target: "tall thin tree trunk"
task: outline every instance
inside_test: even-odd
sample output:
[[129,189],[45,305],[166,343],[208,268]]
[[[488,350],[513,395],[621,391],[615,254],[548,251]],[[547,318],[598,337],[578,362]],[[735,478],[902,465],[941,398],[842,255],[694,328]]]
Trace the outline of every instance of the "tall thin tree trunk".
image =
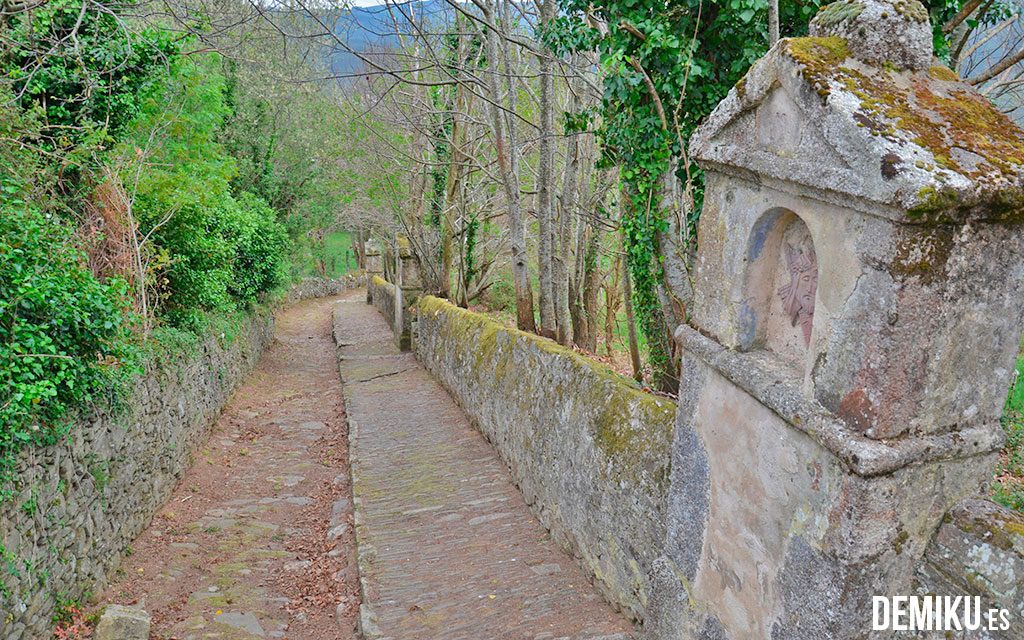
[[779,0],[769,0],[768,14],[769,40],[769,47],[774,46],[776,42],[780,39],[779,12]]
[[[573,339],[569,305],[569,276],[568,263],[572,256],[571,225],[576,213],[575,208],[577,197],[577,182],[579,170],[579,156],[580,148],[578,135],[569,135],[566,142],[566,162],[554,246],[553,267],[556,323],[559,343],[569,345]],[[574,93],[570,107],[570,112],[575,112],[579,107],[579,100]]]
[[357,269],[365,269],[365,247],[362,229],[358,229],[351,237],[351,243],[355,256]]
[[[636,322],[632,304],[632,291],[631,278],[627,259],[623,253],[621,262],[623,289],[623,300],[625,309],[627,325],[629,349],[634,379],[642,382],[643,376],[637,333]],[[625,244],[622,249],[625,250]]]
[[602,285],[605,295],[604,342],[607,356],[613,357],[614,332],[617,325],[617,316],[621,300],[620,285],[622,270],[619,262],[622,256],[616,256],[611,259],[609,271]]
[[[487,58],[490,68],[483,74],[491,97],[487,104],[490,117],[499,169],[506,196],[510,233],[511,255],[517,314],[517,327],[523,331],[536,332],[532,287],[530,283],[525,236],[525,231],[521,203],[518,170],[519,163],[513,119],[507,119],[497,105],[502,101],[497,77],[500,72],[497,42],[498,36],[493,30],[487,29],[485,44],[487,48]],[[506,42],[503,58],[506,66],[507,100],[514,107],[514,94],[511,90],[512,83]],[[492,24],[500,24],[491,4],[487,2],[485,15]],[[507,140],[505,135],[506,123],[508,131]]]
[[449,298],[452,276],[453,240],[453,215],[462,205],[462,183],[466,159],[464,149],[466,130],[461,114],[468,113],[472,102],[472,97],[467,98],[464,86],[461,82],[456,88],[456,93],[453,103],[453,113],[447,181],[445,188],[445,207],[442,211],[440,253],[440,296]]
[[[553,53],[545,48],[538,54],[540,71],[540,132],[538,170],[537,211],[539,223],[539,243],[538,252],[540,295],[540,332],[544,337],[557,338],[558,334],[555,304],[553,257],[555,238],[554,211],[552,193],[554,170],[554,102],[555,98],[553,73],[554,67]],[[545,28],[554,17],[556,7],[555,0],[541,0],[540,5],[541,29]]]
[[599,248],[600,228],[595,226],[591,228],[586,248],[583,276],[583,301],[584,333],[578,344],[589,352],[595,353],[597,349],[597,321],[598,293],[600,277],[600,272],[597,253]]
[[569,280],[569,308],[573,331],[573,339],[575,344],[584,349],[589,329],[588,322],[584,308],[585,267],[584,261],[592,232],[590,225],[580,216],[574,229],[574,263]]

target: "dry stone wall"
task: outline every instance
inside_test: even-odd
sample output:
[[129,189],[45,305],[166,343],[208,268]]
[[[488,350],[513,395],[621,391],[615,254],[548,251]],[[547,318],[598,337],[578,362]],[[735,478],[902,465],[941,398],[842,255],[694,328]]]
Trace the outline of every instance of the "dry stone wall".
[[335,279],[313,278],[305,278],[293,286],[289,291],[286,297],[286,302],[294,302],[307,299],[325,297],[339,294],[347,290],[363,286],[367,280],[364,272],[355,272]]
[[672,401],[641,391],[629,380],[546,339],[512,329],[433,297],[419,299],[415,352],[424,365],[438,378],[498,451],[534,512],[559,543],[575,555],[608,599],[638,621],[644,618],[650,590],[647,571],[663,545],[670,453],[675,407]]
[[394,327],[396,288],[393,284],[385,280],[380,275],[374,275],[369,278],[367,301],[375,306],[387,322],[392,331],[396,331]]
[[[31,640],[50,637],[51,619],[59,600],[79,600],[101,589],[108,575],[118,564],[133,540],[167,499],[233,391],[244,380],[273,336],[273,316],[269,310],[253,315],[230,336],[212,334],[187,353],[170,361],[152,362],[130,390],[120,409],[102,409],[76,420],[68,437],[54,446],[24,452],[18,473],[23,488],[18,496],[0,504],[0,637],[4,640]],[[333,293],[358,284],[354,278],[343,283],[306,281],[287,295],[288,301]]]
[[0,542],[3,546],[4,570],[0,575],[1,636],[7,640],[46,638],[57,599],[77,599],[103,583],[107,574],[115,568],[127,547],[168,497],[230,394],[251,369],[273,334],[272,315],[263,312],[249,320],[230,341],[215,335],[204,340],[191,355],[160,365],[136,381],[121,409],[101,410],[75,421],[70,435],[57,445],[25,453],[18,475],[24,488],[18,498],[0,504]]

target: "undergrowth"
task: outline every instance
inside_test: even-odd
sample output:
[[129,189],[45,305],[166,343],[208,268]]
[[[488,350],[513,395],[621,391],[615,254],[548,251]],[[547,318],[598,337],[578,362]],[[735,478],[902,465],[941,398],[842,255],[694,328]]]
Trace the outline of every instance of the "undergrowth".
[[1002,422],[1008,439],[1000,455],[995,479],[992,486],[992,499],[1012,509],[1024,512],[1024,380],[1020,375],[1024,370],[1024,357],[1018,359],[1014,383],[1011,387]]

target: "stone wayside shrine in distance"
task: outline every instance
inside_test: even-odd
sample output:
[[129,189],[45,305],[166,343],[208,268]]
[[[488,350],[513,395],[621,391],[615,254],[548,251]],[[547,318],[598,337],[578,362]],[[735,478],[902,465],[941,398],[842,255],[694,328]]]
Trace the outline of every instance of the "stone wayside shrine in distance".
[[811,24],[811,37],[782,40],[741,80],[693,137],[690,150],[708,177],[700,228],[692,319],[676,331],[683,355],[664,552],[653,568],[654,591],[645,630],[654,638],[756,640],[888,637],[887,632],[872,632],[872,595],[911,595],[914,572],[947,511],[988,483],[1003,436],[999,421],[1020,342],[1024,309],[1024,133],[934,57],[927,11],[917,0],[845,0],[823,7]]

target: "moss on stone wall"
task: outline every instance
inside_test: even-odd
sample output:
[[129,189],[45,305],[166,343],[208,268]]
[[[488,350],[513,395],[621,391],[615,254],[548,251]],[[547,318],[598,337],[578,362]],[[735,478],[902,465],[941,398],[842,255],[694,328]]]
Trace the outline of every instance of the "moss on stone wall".
[[[592,430],[595,443],[607,457],[625,461],[639,457],[666,444],[665,432],[671,432],[675,411],[675,403],[668,399],[643,391],[635,381],[619,374],[604,364],[588,359],[575,351],[552,340],[502,325],[487,317],[458,307],[433,296],[424,296],[419,303],[419,313],[432,315],[445,314],[450,333],[474,359],[473,366],[477,374],[491,376],[500,382],[511,374],[520,380],[534,377],[534,371],[509,371],[512,350],[524,348],[561,359],[571,370],[574,400],[600,410]],[[532,397],[521,399],[526,402],[542,402],[565,401],[566,388],[537,388]]]
[[505,326],[485,316],[465,310],[436,297],[423,296],[418,303],[419,328],[416,349],[418,357],[443,384],[499,452],[540,520],[560,543],[569,546],[609,599],[638,619],[643,619],[649,594],[648,572],[664,541],[665,513],[671,466],[671,450],[676,406],[670,399],[645,392],[634,381],[554,341]]

